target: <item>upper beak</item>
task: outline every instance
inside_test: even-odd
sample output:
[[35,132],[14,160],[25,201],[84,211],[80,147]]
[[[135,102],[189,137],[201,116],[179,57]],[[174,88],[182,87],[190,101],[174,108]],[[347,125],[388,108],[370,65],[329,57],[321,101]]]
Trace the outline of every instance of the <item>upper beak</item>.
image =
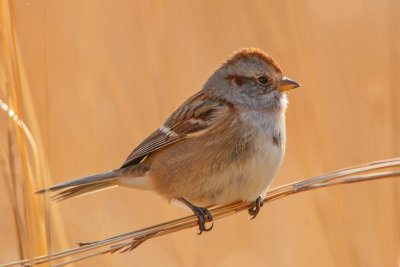
[[284,76],[282,80],[281,79],[279,87],[278,89],[282,91],[286,91],[294,89],[301,86],[302,85]]

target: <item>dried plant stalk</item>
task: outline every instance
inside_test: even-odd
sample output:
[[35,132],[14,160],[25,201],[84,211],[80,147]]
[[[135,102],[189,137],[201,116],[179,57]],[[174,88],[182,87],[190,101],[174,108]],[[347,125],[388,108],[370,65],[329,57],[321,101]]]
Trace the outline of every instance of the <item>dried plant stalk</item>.
[[[111,247],[84,255],[70,260],[61,262],[51,266],[61,266],[91,257],[110,252],[110,253],[131,251],[144,242],[149,239],[197,226],[197,217],[192,215],[145,228],[110,238],[101,241],[86,243],[80,243],[80,247],[27,260],[10,263],[0,266],[1,267],[27,263],[38,264],[46,263],[67,257],[76,254],[86,252],[90,252],[100,247],[112,245]],[[365,164],[340,170],[330,173],[301,181],[274,188],[269,191],[264,197],[264,202],[268,203],[272,201],[298,193],[329,186],[348,183],[352,183],[400,176],[400,158],[395,158],[384,160]],[[251,204],[240,202],[236,202],[231,204],[217,207],[209,210],[215,220],[249,209]],[[390,168],[392,170],[385,170]]]
[[23,122],[22,92],[22,88],[21,84],[24,79],[20,72],[20,62],[15,30],[14,1],[0,1],[0,21],[2,25],[0,35],[0,97],[0,109],[1,115],[6,114],[8,117],[8,123],[2,134],[6,137],[2,141],[7,145],[0,147],[1,159],[1,166],[4,173],[3,177],[7,186],[7,191],[13,210],[19,245],[19,253],[21,258],[27,258],[39,254],[49,253],[49,227],[45,227],[45,222],[49,220],[46,211],[46,204],[43,199],[39,199],[33,196],[34,189],[38,187],[38,180],[43,179],[42,170],[42,166],[45,160],[39,160],[39,150],[31,133]]

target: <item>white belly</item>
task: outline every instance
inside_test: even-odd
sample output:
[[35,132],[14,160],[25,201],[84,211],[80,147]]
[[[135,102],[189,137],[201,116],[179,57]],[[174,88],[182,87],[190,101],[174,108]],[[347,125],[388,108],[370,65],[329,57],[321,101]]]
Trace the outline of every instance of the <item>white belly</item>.
[[[226,185],[223,191],[219,193],[213,201],[216,203],[206,203],[209,204],[214,204],[218,205],[230,203],[239,200],[252,202],[263,192],[267,190],[281,164],[284,154],[284,142],[279,146],[273,143],[272,138],[269,136],[263,135],[258,137],[254,145],[255,153],[245,163],[240,166],[232,164],[231,168],[225,172],[210,180],[217,181],[222,184]],[[232,178],[236,176],[236,180]]]
[[[237,200],[253,202],[262,193],[267,190],[282,162],[285,150],[286,138],[284,112],[278,112],[273,114],[254,111],[241,112],[241,119],[250,126],[249,128],[255,135],[252,141],[252,150],[248,159],[239,163],[232,163],[230,167],[222,171],[207,179],[208,183],[207,187],[211,192],[214,187],[213,199],[206,199],[198,200],[203,206],[212,205],[221,205],[230,203]],[[274,141],[274,137],[278,139]]]

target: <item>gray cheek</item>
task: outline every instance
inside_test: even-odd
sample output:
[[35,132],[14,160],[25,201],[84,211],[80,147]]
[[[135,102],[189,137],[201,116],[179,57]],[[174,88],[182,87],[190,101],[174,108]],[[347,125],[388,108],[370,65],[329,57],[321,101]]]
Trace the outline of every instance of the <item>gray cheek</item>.
[[271,85],[267,86],[266,87],[261,85],[256,84],[252,84],[246,89],[248,93],[247,95],[254,98],[258,99],[263,95],[270,94],[274,90],[272,86]]
[[273,92],[274,90],[273,86],[271,85],[268,86],[262,89],[264,90],[264,94],[269,94]]
[[244,95],[248,96],[248,92],[246,90],[238,89],[238,93],[243,96]]
[[261,88],[257,90],[256,93],[258,95],[264,95],[268,93],[268,89],[266,88]]
[[250,97],[257,95],[262,91],[262,88],[257,87],[259,86],[255,86],[252,84],[245,84],[241,86],[240,91]]
[[254,94],[251,89],[245,86],[238,86],[236,89],[236,94],[237,94],[239,98],[239,102],[246,103],[251,99],[253,94]]

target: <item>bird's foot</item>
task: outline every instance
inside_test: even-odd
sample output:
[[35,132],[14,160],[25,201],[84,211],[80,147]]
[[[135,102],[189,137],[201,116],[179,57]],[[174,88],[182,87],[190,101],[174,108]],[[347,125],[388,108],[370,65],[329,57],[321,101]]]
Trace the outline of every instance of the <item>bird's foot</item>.
[[264,204],[263,199],[260,195],[252,204],[251,208],[247,210],[251,217],[250,218],[250,219],[254,219],[258,214],[260,210],[260,209],[263,205]]
[[206,222],[212,222],[213,220],[213,218],[208,209],[196,206],[190,203],[190,202],[183,198],[179,198],[180,202],[181,201],[191,209],[197,217],[198,219],[199,231],[201,231],[197,234],[201,235],[203,231],[210,231],[213,227],[213,223],[208,229],[205,225]]
[[206,222],[212,222],[213,220],[213,218],[208,209],[200,207],[194,206],[192,209],[192,210],[198,218],[199,231],[198,235],[201,235],[203,231],[210,231],[213,227],[213,223],[208,229],[205,225]]

